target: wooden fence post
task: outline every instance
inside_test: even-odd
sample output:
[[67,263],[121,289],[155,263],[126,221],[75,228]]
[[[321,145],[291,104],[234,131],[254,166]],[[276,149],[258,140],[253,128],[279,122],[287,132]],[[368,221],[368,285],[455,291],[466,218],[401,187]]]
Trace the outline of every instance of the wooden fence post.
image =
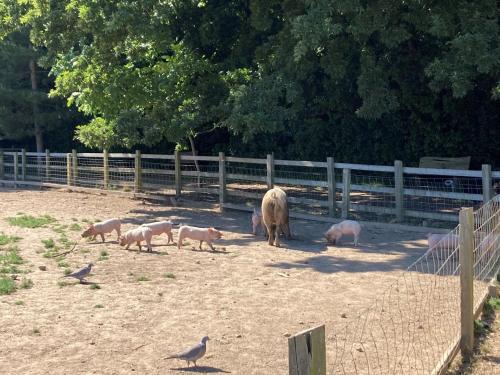
[[[18,180],[18,172],[19,174],[18,167],[19,169],[18,162],[18,152],[14,152],[14,181],[17,182]],[[15,184],[14,185],[17,189],[17,184]]]
[[68,153],[66,157],[67,161],[66,165],[67,173],[67,185],[70,186],[71,186],[72,181],[71,164],[71,158],[72,154],[70,153]]
[[342,209],[341,216],[344,220],[348,217],[350,209],[350,194],[351,176],[350,169],[344,168],[343,171],[343,179],[342,184],[343,182],[342,199]]
[[326,375],[326,356],[325,333],[325,326],[322,325],[317,327],[300,332],[288,339],[289,357],[289,375]]
[[50,178],[50,153],[49,149],[46,149],[45,152],[45,181],[48,182],[49,182]]
[[21,178],[23,181],[26,180],[26,150],[23,148],[21,151]]
[[266,165],[267,173],[266,180],[268,189],[272,189],[274,185],[274,154],[267,154],[267,161]]
[[493,198],[492,189],[492,174],[491,165],[486,164],[482,164],[482,184],[483,198],[483,202],[485,203],[491,199]]
[[403,165],[402,161],[396,160],[394,163],[395,192],[395,197],[396,219],[398,222],[402,222],[404,219],[404,192],[403,169]]
[[135,158],[135,164],[134,162],[135,167],[134,186],[134,192],[137,193],[141,191],[142,187],[142,176],[141,155],[141,151],[137,150],[136,149]]
[[4,163],[4,152],[0,150],[0,179],[4,179],[5,170]]
[[109,154],[108,150],[103,150],[103,177],[104,183],[103,181],[104,187],[105,190],[109,189]]
[[181,197],[182,184],[182,180],[181,159],[181,154],[177,149],[175,152],[175,183],[176,197],[177,199]]
[[225,202],[226,188],[226,174],[225,159],[225,155],[223,152],[219,152],[219,198],[220,208],[221,212],[223,210],[223,206]]
[[474,341],[473,288],[473,266],[474,262],[473,258],[474,228],[473,208],[462,208],[459,214],[459,253],[460,275],[461,301],[461,334],[460,347],[462,355],[467,361],[472,354]]
[[72,182],[73,186],[77,186],[78,172],[78,159],[77,152],[74,148],[72,151]]
[[331,217],[335,217],[336,207],[336,189],[335,172],[334,157],[327,157],[327,170],[328,192],[328,200],[329,214]]

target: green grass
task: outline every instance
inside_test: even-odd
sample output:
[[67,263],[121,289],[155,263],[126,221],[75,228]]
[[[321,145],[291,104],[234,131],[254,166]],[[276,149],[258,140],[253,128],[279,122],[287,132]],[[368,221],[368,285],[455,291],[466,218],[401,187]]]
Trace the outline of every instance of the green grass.
[[56,284],[61,288],[62,288],[66,286],[70,285],[72,284],[65,281],[60,281]]
[[3,246],[12,243],[17,242],[22,238],[15,236],[11,236],[7,235],[2,232],[0,232],[0,246]]
[[46,249],[54,249],[55,247],[55,241],[52,239],[47,239],[45,240],[41,240],[42,243]]
[[101,289],[100,285],[96,284],[91,284],[90,287],[90,289],[94,290]]
[[44,215],[36,217],[29,215],[22,215],[14,217],[10,217],[6,219],[10,225],[17,226],[24,228],[28,228],[32,229],[42,227],[49,224],[56,222],[56,219],[48,215]]
[[82,229],[82,227],[77,223],[73,223],[69,226],[69,230],[74,231],[81,231]]
[[0,295],[5,295],[13,293],[16,289],[15,281],[8,277],[0,277]]
[[101,304],[98,304],[93,307],[95,308],[103,308],[105,307]]
[[29,289],[33,287],[33,281],[31,279],[27,278],[23,278],[19,286],[22,289]]
[[18,265],[23,263],[22,259],[18,253],[18,248],[16,247],[12,247],[3,254],[0,254],[0,264],[2,264],[5,266],[11,265],[13,264]]
[[137,281],[140,282],[146,281],[150,281],[150,279],[145,276],[141,276],[137,278]]
[[69,265],[65,260],[61,260],[57,263],[58,265],[58,267],[64,268],[69,267]]
[[0,274],[16,274],[21,273],[21,270],[14,265],[8,265],[10,266],[5,266],[0,268]]
[[16,301],[15,304],[16,305],[24,305],[24,302],[19,300],[20,301]]
[[493,298],[493,297],[489,299],[487,304],[491,309],[496,310],[500,310],[500,298]]
[[167,272],[169,273],[165,273],[164,276],[166,278],[175,279],[176,277],[173,273]]
[[104,261],[109,259],[109,255],[107,251],[106,250],[102,250],[100,254],[100,256],[98,260],[100,261]]
[[64,268],[64,275],[66,276],[70,274],[71,272],[72,274],[72,270],[70,268],[66,268],[65,270]]

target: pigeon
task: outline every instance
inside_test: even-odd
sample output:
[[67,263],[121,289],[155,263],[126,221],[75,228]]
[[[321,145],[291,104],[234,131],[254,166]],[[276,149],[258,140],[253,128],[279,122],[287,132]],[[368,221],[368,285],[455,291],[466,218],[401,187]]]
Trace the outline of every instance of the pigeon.
[[193,362],[195,367],[197,367],[196,362],[198,360],[204,356],[206,352],[206,343],[209,339],[209,336],[204,336],[199,343],[187,350],[167,357],[164,359],[170,359],[174,358],[183,360],[187,361],[187,366],[189,367],[191,362]]
[[84,267],[79,270],[65,276],[66,277],[72,277],[78,279],[80,283],[81,283],[84,278],[91,272],[91,269],[93,265],[94,264],[90,263],[88,265]]

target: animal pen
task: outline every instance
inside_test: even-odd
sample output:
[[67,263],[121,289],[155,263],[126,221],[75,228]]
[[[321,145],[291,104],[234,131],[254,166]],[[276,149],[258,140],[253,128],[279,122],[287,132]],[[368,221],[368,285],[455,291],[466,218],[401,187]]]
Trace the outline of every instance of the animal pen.
[[[500,171],[492,171],[490,165],[484,165],[480,171],[405,167],[400,160],[389,166],[336,163],[333,157],[323,162],[276,160],[269,154],[266,159],[213,156],[161,155],[102,153],[31,153],[23,152],[0,152],[0,183],[15,185],[101,189],[151,195],[203,200],[219,204],[223,208],[249,211],[258,206],[265,191],[276,184],[288,194],[292,217],[332,222],[351,217],[374,221],[419,223],[423,222],[458,223],[448,236],[429,250],[396,279],[389,289],[378,293],[371,306],[343,327],[335,327],[335,334],[328,344],[334,346],[333,373],[345,375],[378,374],[443,374],[460,348],[465,358],[472,352],[473,320],[477,318],[490,291],[490,281],[497,275],[500,265],[500,196],[495,194],[495,188],[500,182]],[[324,361],[324,355],[314,353],[324,351],[326,337],[320,332],[305,332],[290,338],[290,374],[309,374],[312,368],[321,375],[325,371],[315,361]],[[464,205],[472,208],[461,210]]]

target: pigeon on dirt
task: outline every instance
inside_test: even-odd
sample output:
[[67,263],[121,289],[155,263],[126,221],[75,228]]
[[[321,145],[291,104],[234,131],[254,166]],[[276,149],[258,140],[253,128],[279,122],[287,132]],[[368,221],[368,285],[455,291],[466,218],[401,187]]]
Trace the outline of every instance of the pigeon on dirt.
[[93,265],[94,264],[90,263],[88,265],[84,267],[79,270],[67,275],[64,276],[67,277],[72,277],[78,279],[80,283],[81,283],[84,278],[91,272],[91,269]]
[[177,354],[174,354],[167,357],[164,359],[170,359],[174,358],[183,360],[187,361],[187,365],[189,368],[190,362],[193,362],[195,367],[197,367],[196,362],[198,360],[204,356],[206,352],[206,343],[209,339],[209,336],[204,336],[199,343],[189,349],[186,350]]

